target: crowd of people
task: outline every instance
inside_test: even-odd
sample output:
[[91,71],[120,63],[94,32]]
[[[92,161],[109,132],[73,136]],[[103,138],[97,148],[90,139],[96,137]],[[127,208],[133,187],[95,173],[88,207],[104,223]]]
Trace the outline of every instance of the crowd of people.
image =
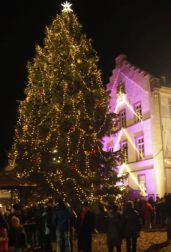
[[75,211],[60,199],[56,204],[53,199],[49,199],[46,204],[35,204],[29,207],[21,206],[17,204],[13,206],[13,211],[7,212],[9,211],[4,212],[2,205],[0,208],[0,252],[19,252],[30,251],[53,252],[73,252],[73,241],[77,241],[77,252],[92,252],[92,234],[97,232],[106,233],[106,240],[108,252],[113,252],[115,248],[117,252],[122,251],[122,242],[125,238],[127,252],[136,252],[137,242],[141,228],[148,229],[148,230],[154,227],[165,228],[167,229],[168,242],[171,242],[171,194],[167,194],[162,199],[158,198],[154,202],[153,198],[146,199],[142,198],[120,204],[112,202],[104,205],[99,203],[97,212],[86,201],[84,203],[79,211]]

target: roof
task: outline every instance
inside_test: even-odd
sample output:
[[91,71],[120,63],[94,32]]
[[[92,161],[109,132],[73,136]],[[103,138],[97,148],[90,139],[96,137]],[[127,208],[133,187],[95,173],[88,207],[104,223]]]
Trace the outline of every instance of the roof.
[[23,180],[16,178],[14,174],[8,174],[2,173],[4,174],[0,174],[0,190],[5,189],[15,189],[28,188],[32,188],[37,186],[36,184],[29,181]]

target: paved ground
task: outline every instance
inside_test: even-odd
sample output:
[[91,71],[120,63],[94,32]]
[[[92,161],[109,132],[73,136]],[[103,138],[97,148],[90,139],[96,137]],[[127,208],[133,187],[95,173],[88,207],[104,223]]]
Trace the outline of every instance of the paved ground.
[[[139,238],[138,239],[137,252],[156,252],[154,251],[161,252],[171,252],[171,244],[167,244],[166,242],[167,236],[165,231],[159,230],[153,230],[151,231],[142,231]],[[105,234],[97,234],[93,235],[93,251],[91,252],[107,252],[106,242],[106,238]],[[122,252],[126,252],[125,245],[125,241],[123,241],[122,246]],[[74,243],[74,248],[73,252],[77,252],[76,241]],[[41,250],[40,250],[35,250],[33,251],[42,252]],[[32,252],[32,250],[29,251]]]
[[[166,244],[166,238],[167,240],[166,232],[164,231],[152,231],[148,232],[146,231],[142,231],[138,240],[138,243],[137,252],[151,252],[155,251],[166,252],[171,252],[171,245]],[[98,234],[100,235],[95,235],[93,241],[93,252],[107,252],[106,243],[106,238],[104,234]],[[126,252],[125,245],[125,241],[123,241],[122,248],[122,252]]]

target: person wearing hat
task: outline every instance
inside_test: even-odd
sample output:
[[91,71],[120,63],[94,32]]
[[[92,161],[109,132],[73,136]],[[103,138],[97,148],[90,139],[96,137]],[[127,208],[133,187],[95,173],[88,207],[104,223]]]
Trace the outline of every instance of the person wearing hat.
[[137,242],[138,236],[139,238],[141,226],[140,217],[138,213],[134,208],[133,202],[132,201],[128,201],[126,204],[125,209],[123,213],[123,219],[124,235],[126,242],[127,252],[136,252]]
[[122,218],[119,212],[118,213],[118,208],[116,204],[111,204],[109,210],[107,217],[106,224],[107,243],[108,248],[108,252],[113,252],[113,250],[115,247],[117,252],[121,252],[122,234],[122,226],[123,228]]
[[81,212],[79,214],[77,219],[77,223],[76,227],[78,238],[78,251],[89,252],[93,251],[92,250],[92,234],[94,230],[95,226],[95,218],[94,214],[90,211],[89,207],[88,202],[84,202],[82,208]]

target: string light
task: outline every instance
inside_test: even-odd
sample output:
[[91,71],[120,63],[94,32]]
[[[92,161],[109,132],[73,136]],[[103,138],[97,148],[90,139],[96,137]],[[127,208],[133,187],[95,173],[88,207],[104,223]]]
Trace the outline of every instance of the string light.
[[[114,145],[114,152],[118,150],[121,139],[123,136],[124,134],[127,140],[128,139],[129,142],[133,148],[137,153],[141,160],[144,157],[142,152],[140,152],[139,148],[138,150],[135,144],[130,136],[128,132],[125,128],[122,128],[120,131],[116,141]],[[142,121],[142,115],[136,112],[135,111],[133,107],[131,105],[127,100],[126,94],[121,92],[119,92],[117,97],[117,101],[115,109],[115,113],[117,113],[120,106],[125,104],[130,110],[138,119],[140,121]],[[123,173],[123,170],[126,169],[130,175],[132,179],[135,183],[140,189],[143,193],[143,195],[146,195],[145,189],[140,185],[136,177],[132,174],[128,165],[124,163],[120,166],[120,170],[118,176],[119,177],[121,177]]]
[[121,175],[124,174],[124,170],[126,169],[134,182],[139,188],[140,190],[143,194],[143,196],[146,196],[147,194],[145,188],[141,185],[139,183],[136,177],[132,174],[130,169],[128,165],[124,163],[123,163],[120,168],[120,173],[119,171],[118,177],[119,177],[123,176]]
[[[69,201],[73,198],[78,199],[81,203],[87,199],[91,201],[110,196],[102,189],[115,187],[108,177],[102,176],[99,163],[101,162],[112,170],[113,164],[108,155],[108,159],[102,150],[101,139],[106,129],[108,135],[111,131],[110,126],[110,118],[112,126],[112,117],[109,112],[108,102],[109,98],[102,85],[101,74],[97,67],[98,58],[91,45],[91,41],[81,34],[81,27],[73,11],[69,2],[62,3],[62,13],[55,18],[50,26],[46,27],[46,35],[43,47],[36,46],[36,54],[34,60],[28,64],[28,84],[25,90],[26,99],[19,103],[19,117],[17,123],[14,142],[11,153],[13,157],[10,163],[16,170],[17,176],[21,178],[36,179],[40,185],[44,187],[44,192],[49,193],[53,192],[65,199]],[[98,184],[93,182],[98,179]],[[40,198],[44,195],[38,195]]]

